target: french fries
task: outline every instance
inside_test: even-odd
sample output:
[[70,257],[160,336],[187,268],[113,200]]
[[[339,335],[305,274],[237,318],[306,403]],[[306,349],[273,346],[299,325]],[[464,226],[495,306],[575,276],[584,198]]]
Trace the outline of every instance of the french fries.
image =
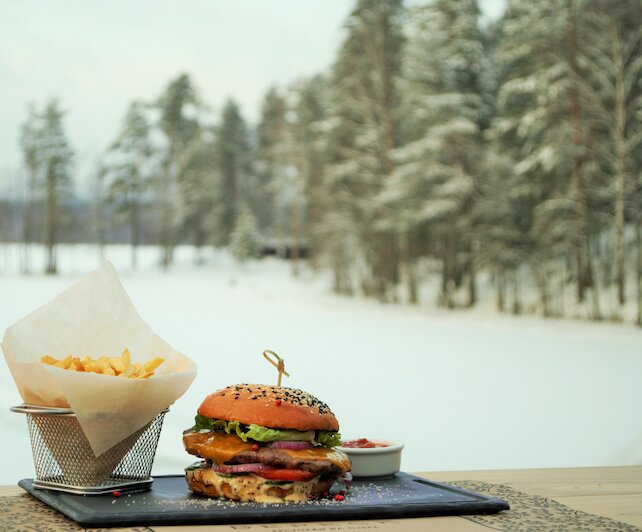
[[143,364],[137,363],[132,363],[129,350],[125,348],[119,357],[111,357],[101,356],[96,359],[86,355],[83,359],[69,355],[61,359],[57,359],[48,355],[41,357],[41,363],[68,370],[82,372],[92,372],[106,375],[124,377],[122,378],[143,379],[148,378],[153,375],[156,369],[163,363],[165,359],[160,357],[155,357]]

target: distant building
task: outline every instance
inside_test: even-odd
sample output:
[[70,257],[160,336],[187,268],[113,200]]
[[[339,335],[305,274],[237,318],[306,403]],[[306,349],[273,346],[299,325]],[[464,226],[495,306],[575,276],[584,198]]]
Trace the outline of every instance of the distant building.
[[287,259],[298,258],[304,259],[309,257],[309,253],[310,249],[308,239],[280,238],[265,238],[260,240],[259,247],[259,252],[260,256],[275,256]]

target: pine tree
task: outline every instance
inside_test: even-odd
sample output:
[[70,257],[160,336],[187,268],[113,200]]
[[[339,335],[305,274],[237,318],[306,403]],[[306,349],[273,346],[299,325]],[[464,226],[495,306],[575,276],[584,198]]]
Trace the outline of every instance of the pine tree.
[[614,4],[600,0],[592,0],[584,6],[583,22],[588,36],[578,61],[584,73],[581,87],[590,124],[590,132],[596,139],[596,147],[602,168],[612,181],[612,208],[615,231],[615,263],[618,302],[622,305],[625,301],[625,227],[627,220],[632,221],[640,207],[636,200],[637,176],[639,165],[639,154],[642,149],[642,43],[642,6],[638,0],[626,0]]
[[195,259],[197,263],[201,262],[201,251],[203,246],[210,242],[217,223],[217,217],[222,207],[218,193],[221,187],[221,180],[213,132],[205,128],[200,136],[191,143],[186,151],[178,180],[181,200],[177,215],[183,234],[194,246],[196,250]]
[[257,169],[261,183],[262,197],[268,206],[270,223],[261,226],[276,242],[280,256],[288,256],[291,262],[293,274],[298,275],[302,244],[308,242],[308,225],[310,213],[316,217],[312,224],[320,221],[319,191],[321,187],[323,164],[318,143],[319,137],[318,126],[324,115],[320,92],[324,85],[322,79],[318,77],[298,80],[282,91],[273,88],[267,93],[263,104],[261,120],[257,129],[258,151]]
[[504,75],[497,99],[498,111],[493,126],[493,135],[501,145],[502,154],[511,159],[511,172],[505,186],[515,198],[514,204],[520,213],[521,252],[525,255],[539,286],[541,310],[546,315],[554,314],[550,281],[557,276],[558,265],[565,263],[569,256],[574,256],[578,300],[583,301],[586,288],[593,287],[593,317],[600,317],[597,281],[594,274],[591,246],[592,233],[588,176],[584,154],[586,146],[584,127],[585,118],[580,93],[578,55],[581,48],[579,10],[574,0],[511,0],[503,20],[503,38],[498,55]]
[[238,260],[242,262],[257,255],[257,230],[255,217],[249,209],[245,208],[237,215],[235,226],[230,238],[230,249],[234,257]]
[[110,179],[108,196],[117,213],[126,217],[129,228],[131,251],[131,262],[134,269],[137,265],[137,249],[140,242],[142,202],[151,176],[150,159],[153,151],[149,136],[150,132],[149,125],[144,113],[142,104],[134,101],[130,106],[124,119],[121,131],[110,149],[113,160],[109,168]]
[[37,134],[38,138],[37,158],[42,169],[42,185],[45,191],[45,245],[47,252],[46,274],[57,274],[56,248],[60,238],[60,230],[62,221],[61,202],[63,198],[71,192],[71,181],[70,166],[73,154],[65,135],[63,123],[64,114],[56,99],[52,99],[47,104],[41,118],[41,127]]
[[[529,35],[537,17],[513,2],[508,7],[504,16],[488,33],[491,57],[497,84],[491,127],[488,133],[488,151],[483,163],[483,170],[487,175],[480,197],[481,222],[480,226],[482,257],[482,265],[489,269],[497,289],[497,306],[502,311],[508,309],[508,291],[512,292],[511,312],[518,314],[523,308],[520,289],[523,272],[537,248],[532,234],[534,211],[538,203],[540,191],[537,172],[527,173],[516,165],[532,150],[532,142],[528,137],[528,129],[519,122],[536,100],[536,82],[532,74],[537,68],[539,56],[532,56],[532,42],[525,43],[521,35]],[[529,123],[535,121],[531,116]]]
[[178,178],[182,162],[181,158],[186,152],[187,148],[197,135],[199,131],[199,123],[195,117],[199,102],[197,94],[191,80],[187,74],[182,74],[170,82],[156,104],[160,111],[160,129],[164,133],[167,144],[164,157],[163,168],[159,181],[159,191],[161,206],[161,242],[162,250],[161,263],[164,268],[170,266],[173,260],[173,251],[176,244],[176,230],[179,222],[176,218],[177,207],[180,200],[177,192],[178,186]]
[[308,253],[314,261],[319,251],[316,246],[319,227],[322,222],[326,201],[323,188],[323,177],[326,161],[323,146],[321,125],[326,115],[324,95],[327,85],[326,80],[320,76],[315,77],[298,81],[291,87],[292,95],[292,122],[289,126],[291,131],[292,145],[292,158],[298,180],[297,190],[299,194],[295,199],[292,211],[292,233],[293,241],[292,256],[295,275],[297,271],[297,259],[299,255],[299,244],[306,242]]
[[281,202],[279,196],[280,187],[279,179],[285,172],[289,162],[288,143],[287,103],[284,95],[276,87],[272,87],[267,92],[262,103],[261,116],[257,129],[257,173],[259,184],[257,203],[255,212],[266,237],[284,242],[285,224],[285,214],[280,210]]
[[[484,133],[484,145],[485,153],[480,161],[479,172],[484,175],[477,199],[477,234],[479,238],[479,267],[489,272],[496,288],[496,299],[497,307],[501,312],[510,309],[515,315],[523,311],[523,303],[521,299],[521,271],[527,262],[530,243],[528,216],[529,211],[529,203],[524,196],[524,191],[522,185],[514,186],[515,182],[513,172],[514,161],[512,157],[515,146],[509,143],[510,137],[502,137],[498,124],[497,109],[497,89],[511,74],[510,68],[502,62],[500,56],[505,36],[503,22],[500,20],[485,29],[485,46],[493,81],[491,123],[491,128]],[[509,303],[509,292],[513,294]]]
[[453,292],[463,281],[464,275],[468,276],[468,304],[473,305],[476,300],[475,269],[475,250],[480,236],[475,233],[476,221],[476,197],[481,187],[480,163],[483,131],[487,128],[489,115],[488,98],[491,88],[482,34],[479,28],[479,10],[474,0],[438,1],[411,11],[409,35],[403,62],[402,106],[403,112],[402,146],[396,151],[398,166],[396,175],[388,184],[384,197],[391,207],[389,221],[402,236],[406,269],[410,287],[410,299],[416,301],[416,283],[413,273],[414,262],[426,252],[440,259],[442,266],[440,302],[449,307],[454,305]]
[[108,186],[107,182],[109,173],[109,167],[102,161],[98,161],[93,175],[93,202],[95,233],[95,239],[98,250],[98,258],[101,264],[106,259],[105,248],[107,241],[108,229],[110,221],[109,214],[110,211],[107,199],[108,194],[107,191]]
[[30,105],[28,109],[28,117],[21,128],[20,137],[20,146],[22,150],[26,176],[25,198],[24,203],[22,229],[22,238],[24,246],[23,269],[23,273],[30,273],[30,255],[29,250],[30,244],[35,240],[34,229],[34,208],[36,188],[38,181],[38,174],[40,163],[39,159],[38,138],[38,131],[40,127],[39,117],[34,106]]
[[250,138],[245,122],[241,115],[239,107],[233,100],[228,99],[222,110],[220,122],[216,131],[215,150],[220,176],[220,187],[219,191],[220,205],[219,217],[215,242],[219,245],[226,246],[230,244],[231,235],[236,225],[238,215],[243,206],[250,206],[254,204],[250,178],[252,160]]
[[328,116],[324,126],[328,139],[328,165],[324,178],[328,193],[332,195],[334,202],[324,221],[325,231],[324,238],[335,275],[335,289],[348,292],[354,290],[352,279],[354,271],[363,292],[385,301],[395,299],[399,272],[398,248],[395,234],[387,228],[378,226],[376,222],[381,218],[383,209],[376,199],[394,170],[393,153],[398,141],[397,125],[399,102],[397,85],[400,65],[400,55],[403,39],[401,24],[402,0],[359,0],[346,25],[347,34],[332,73]]

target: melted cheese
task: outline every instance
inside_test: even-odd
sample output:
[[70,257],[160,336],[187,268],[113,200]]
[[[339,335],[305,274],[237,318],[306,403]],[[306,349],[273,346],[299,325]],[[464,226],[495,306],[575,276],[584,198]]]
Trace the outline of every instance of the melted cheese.
[[[191,432],[183,435],[183,439],[186,450],[191,454],[210,460],[217,464],[223,464],[231,460],[237,454],[245,450],[250,450],[253,444],[244,442],[235,435],[230,435],[219,432],[212,431],[208,432]],[[284,449],[279,450],[298,460],[315,461],[321,460],[329,462],[337,466],[343,473],[350,471],[351,465],[349,457],[341,451],[323,447],[316,447],[311,449],[300,450]]]
[[[318,476],[306,482],[294,482],[279,486],[268,484],[265,479],[252,474],[232,478],[220,476],[210,468],[200,468],[187,472],[188,477],[201,483],[208,489],[210,495],[218,496],[240,501],[254,501],[264,503],[280,503],[288,501],[307,501],[319,480]],[[212,487],[217,493],[212,493]]]
[[250,450],[253,444],[244,442],[237,436],[215,431],[207,432],[191,432],[183,435],[183,439],[186,451],[191,454],[210,460],[217,464],[223,464],[229,461],[237,454],[245,450]]

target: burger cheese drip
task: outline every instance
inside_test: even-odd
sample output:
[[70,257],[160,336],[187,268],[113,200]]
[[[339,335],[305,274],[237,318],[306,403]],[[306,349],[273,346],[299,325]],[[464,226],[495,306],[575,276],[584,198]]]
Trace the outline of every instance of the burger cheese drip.
[[[184,435],[184,444],[188,453],[209,460],[218,465],[223,465],[232,462],[235,456],[244,451],[248,451],[252,449],[253,444],[244,442],[236,436],[214,431],[208,432],[190,432]],[[320,446],[315,448],[302,450],[280,449],[279,451],[297,460],[306,461],[317,461],[322,460],[332,463],[344,473],[350,470],[350,460],[346,454],[340,451]]]
[[[255,475],[244,475],[233,479],[214,474],[206,469],[194,469],[192,489],[201,493],[215,497],[220,497],[238,501],[268,503],[293,502],[299,502],[309,500],[311,494],[315,493],[321,485],[318,476],[307,482],[293,482],[288,484],[276,485],[268,483],[263,479]],[[325,482],[323,491],[319,495],[323,494],[330,486]]]
[[[326,495],[334,481],[340,476],[350,471],[350,460],[346,454],[331,447],[340,444],[337,419],[327,405],[308,393],[291,388],[260,385],[240,384],[222,389],[208,396],[199,407],[196,425],[182,436],[187,452],[204,460],[186,470],[186,478],[191,490],[206,495],[244,501],[279,502],[312,498]],[[310,442],[293,445],[286,442]]]
[[243,451],[251,449],[252,444],[244,442],[236,436],[214,431],[208,432],[190,432],[184,435],[183,440],[186,451],[191,454],[212,461],[216,464],[221,465],[225,464],[230,461],[238,454]]

